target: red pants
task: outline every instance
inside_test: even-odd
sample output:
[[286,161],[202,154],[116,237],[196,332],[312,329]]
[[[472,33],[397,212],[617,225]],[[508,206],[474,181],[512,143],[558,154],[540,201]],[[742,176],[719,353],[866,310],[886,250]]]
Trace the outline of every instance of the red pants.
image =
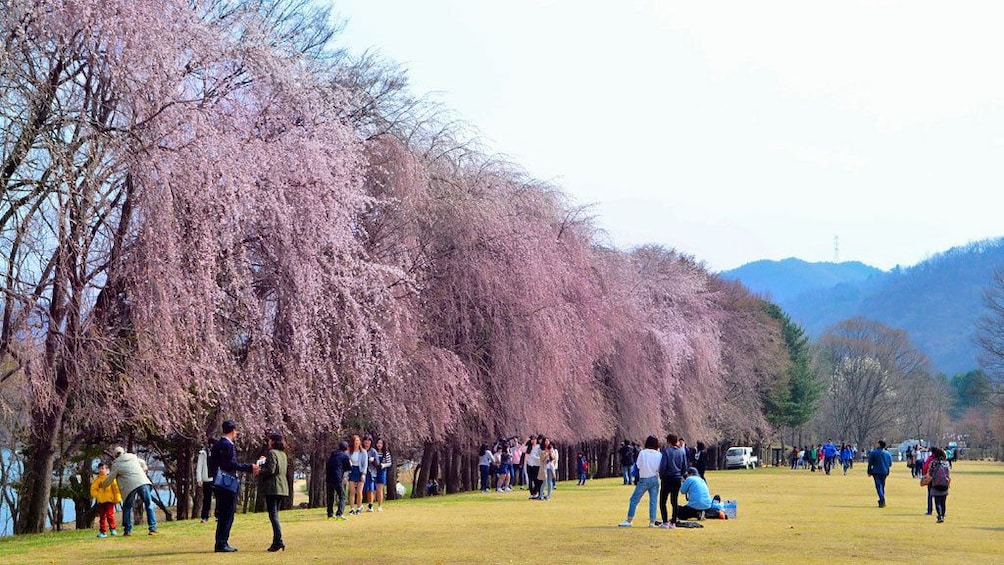
[[107,528],[112,530],[116,529],[115,514],[115,503],[107,502],[97,504],[99,517],[99,525],[101,533],[107,533]]

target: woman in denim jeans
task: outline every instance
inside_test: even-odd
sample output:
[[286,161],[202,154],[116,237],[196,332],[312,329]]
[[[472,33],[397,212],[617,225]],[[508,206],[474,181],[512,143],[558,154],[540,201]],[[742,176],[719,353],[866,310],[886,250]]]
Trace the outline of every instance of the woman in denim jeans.
[[643,450],[639,453],[636,463],[639,473],[639,480],[630,499],[627,519],[618,525],[622,527],[631,527],[637,506],[643,496],[647,491],[649,498],[649,527],[657,526],[656,517],[660,481],[659,476],[659,468],[663,454],[658,450],[660,441],[654,436],[648,436],[645,442]]

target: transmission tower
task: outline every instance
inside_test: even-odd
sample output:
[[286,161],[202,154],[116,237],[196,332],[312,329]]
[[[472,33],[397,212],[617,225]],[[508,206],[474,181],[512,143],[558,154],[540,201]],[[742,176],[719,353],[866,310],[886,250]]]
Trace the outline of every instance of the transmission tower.
[[839,263],[839,238],[838,236],[834,236],[834,261],[835,263]]

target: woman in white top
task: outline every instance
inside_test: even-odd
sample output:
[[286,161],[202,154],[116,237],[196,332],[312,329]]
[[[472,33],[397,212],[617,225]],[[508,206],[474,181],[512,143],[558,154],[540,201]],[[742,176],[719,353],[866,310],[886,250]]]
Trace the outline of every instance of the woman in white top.
[[368,452],[362,448],[362,442],[359,435],[353,435],[350,440],[349,456],[351,467],[348,480],[349,486],[349,492],[350,514],[358,514],[362,513],[363,489],[364,482],[368,469]]
[[639,480],[630,499],[627,519],[618,525],[622,527],[631,527],[637,506],[643,496],[647,492],[649,496],[649,528],[657,525],[656,519],[657,503],[659,491],[659,469],[663,454],[659,450],[659,440],[654,436],[650,436],[645,440],[644,448],[638,455],[636,463],[639,475]]

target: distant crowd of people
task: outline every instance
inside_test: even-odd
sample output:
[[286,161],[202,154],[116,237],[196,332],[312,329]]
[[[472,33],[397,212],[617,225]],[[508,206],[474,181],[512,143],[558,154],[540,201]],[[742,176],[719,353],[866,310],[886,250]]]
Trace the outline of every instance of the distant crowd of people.
[[805,469],[815,472],[821,468],[828,476],[838,460],[845,476],[849,468],[853,468],[854,459],[857,457],[858,451],[857,445],[842,441],[839,447],[831,440],[826,440],[828,442],[815,445],[808,445],[801,449],[795,448],[788,454],[789,464],[792,470]]

